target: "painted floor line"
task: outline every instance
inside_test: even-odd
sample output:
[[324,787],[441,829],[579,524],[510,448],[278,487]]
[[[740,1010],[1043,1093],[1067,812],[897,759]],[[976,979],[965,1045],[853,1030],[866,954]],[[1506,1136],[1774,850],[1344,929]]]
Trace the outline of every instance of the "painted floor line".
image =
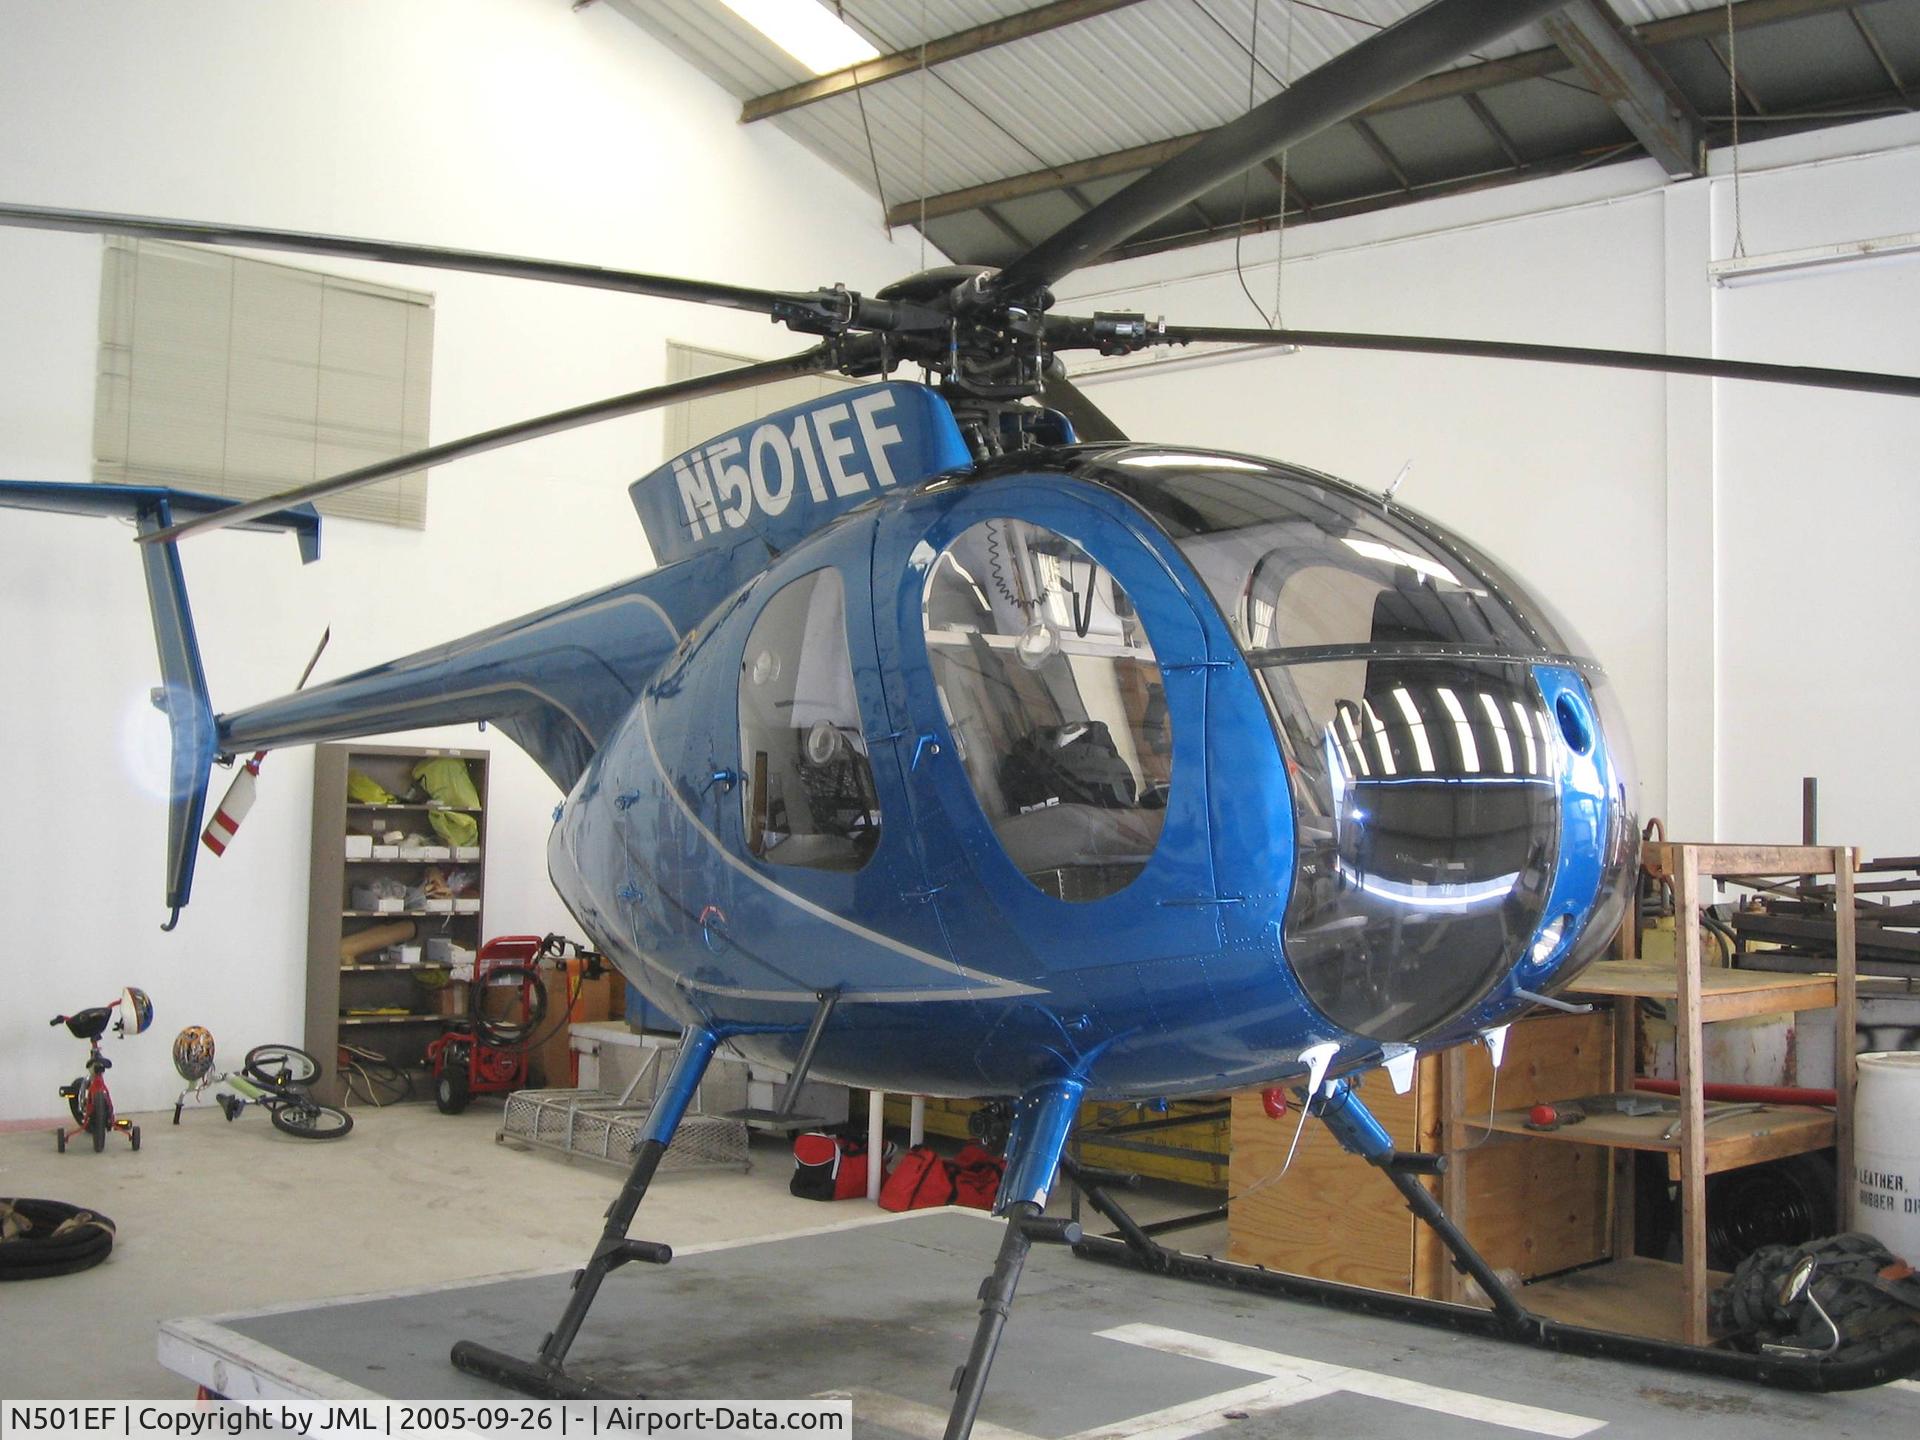
[[[853,1388],[817,1392],[812,1399],[848,1399],[852,1402],[856,1429],[869,1425],[876,1425],[919,1440],[943,1440],[949,1413],[946,1409],[867,1388]],[[1039,1440],[1025,1432],[995,1424],[983,1418],[977,1418],[971,1434],[979,1440]]]
[[1242,1412],[1249,1416],[1277,1410],[1330,1393],[1329,1388],[1298,1377],[1287,1377],[1220,1392],[1114,1423],[1077,1432],[1064,1440],[1184,1440],[1233,1423],[1227,1412]]
[[1343,1391],[1562,1440],[1575,1440],[1603,1427],[1604,1420],[1493,1398],[1357,1368],[1325,1363],[1152,1325],[1133,1324],[1098,1332],[1105,1338],[1274,1377],[1297,1380],[1318,1388],[1322,1392]]

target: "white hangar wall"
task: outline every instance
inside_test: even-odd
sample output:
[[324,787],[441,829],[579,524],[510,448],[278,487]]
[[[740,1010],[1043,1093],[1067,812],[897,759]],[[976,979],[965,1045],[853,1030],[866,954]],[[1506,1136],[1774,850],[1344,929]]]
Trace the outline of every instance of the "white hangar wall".
[[[1920,401],[1562,367],[1323,351],[1215,358],[1130,369],[1139,359],[1084,365],[1086,393],[1134,436],[1278,455],[1381,489],[1412,461],[1397,498],[1463,531],[1511,566],[1570,620],[1614,674],[1638,751],[1643,813],[1663,815],[1673,837],[1795,842],[1800,836],[1800,776],[1821,779],[1820,838],[1896,855],[1920,848],[1920,778],[1910,733],[1920,691],[1912,624],[1919,610]],[[1885,256],[1712,284],[1707,266],[1733,253],[1735,210],[1729,156],[1716,154],[1711,178],[1667,187],[1649,161],[1292,229],[1286,236],[1284,323],[1293,328],[1396,332],[1651,350],[1920,374],[1920,254]],[[1920,120],[1904,117],[1741,147],[1740,226],[1749,258],[1920,233]],[[1258,325],[1227,242],[1099,267],[1064,282],[1061,308],[1132,310],[1192,323]],[[1275,293],[1274,236],[1243,242],[1246,286],[1269,309]]]
[[[738,104],[616,12],[542,0],[412,0],[407,4],[216,0],[190,6],[0,1],[0,195],[14,201],[422,241],[797,289],[837,280],[868,290],[919,265],[918,240],[883,238],[874,201],[774,129],[738,125]],[[301,1036],[312,762],[304,749],[268,758],[259,802],[226,858],[202,857],[193,901],[175,934],[162,936],[164,726],[145,701],[156,671],[140,573],[125,528],[108,522],[0,511],[0,789],[0,904],[9,938],[0,970],[0,1122],[55,1115],[57,1085],[79,1071],[81,1045],[45,1021],[141,984],[158,1008],[152,1036],[109,1045],[121,1108],[154,1109],[174,1096],[169,1039],[183,1023],[209,1025],[230,1064],[252,1044]],[[659,418],[638,416],[437,471],[424,533],[329,519],[321,564],[303,568],[286,536],[214,535],[182,548],[215,704],[228,709],[287,691],[326,624],[334,637],[315,679],[349,672],[645,570],[652,563],[624,487],[661,458]],[[664,380],[668,338],[764,357],[792,352],[803,342],[756,317],[562,287],[282,256],[283,260],[437,293],[431,434],[435,441]],[[0,229],[0,477],[83,482],[90,473],[100,240]],[[556,790],[505,737],[467,727],[393,739],[488,748],[494,764],[486,914],[493,933],[575,929],[546,881],[545,844]]]

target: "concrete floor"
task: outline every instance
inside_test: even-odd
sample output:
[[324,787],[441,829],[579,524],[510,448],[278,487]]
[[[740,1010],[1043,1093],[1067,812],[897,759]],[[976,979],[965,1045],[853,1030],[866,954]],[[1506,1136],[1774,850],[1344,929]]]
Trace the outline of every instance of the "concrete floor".
[[[192,1387],[155,1360],[156,1329],[163,1319],[247,1309],[298,1299],[320,1299],[576,1263],[588,1252],[619,1181],[615,1170],[494,1144],[499,1106],[478,1101],[466,1114],[451,1118],[422,1103],[356,1112],[355,1130],[337,1143],[304,1141],[278,1133],[265,1114],[250,1110],[229,1125],[212,1105],[189,1111],[176,1129],[167,1114],[140,1115],[144,1147],[136,1155],[117,1137],[103,1155],[82,1146],[58,1155],[50,1130],[0,1134],[0,1195],[57,1199],[94,1209],[117,1223],[117,1242],[108,1262],[79,1275],[0,1286],[0,1398],[191,1398]],[[636,1234],[679,1246],[811,1228],[855,1208],[794,1199],[787,1192],[791,1150],[777,1141],[755,1140],[751,1172],[684,1172],[661,1176],[649,1192]]]
[[[1822,1396],[1762,1391],[1752,1385],[1560,1355],[1087,1263],[1050,1246],[1029,1259],[975,1440],[1182,1440],[1232,1430],[1236,1440],[1347,1440],[1385,1435],[1460,1440],[1496,1433],[1568,1440],[1666,1440],[1683,1427],[1690,1440],[1743,1440],[1796,1433],[1873,1440],[1916,1433],[1920,1394],[1891,1389]],[[976,1212],[936,1209],[895,1217],[839,1205],[852,1227],[732,1247],[683,1249],[664,1271],[638,1266],[610,1277],[569,1359],[571,1368],[618,1393],[670,1397],[786,1398],[831,1392],[850,1396],[861,1440],[939,1440],[950,1398],[945,1384],[975,1329],[974,1290],[1003,1232]],[[525,1356],[565,1302],[564,1273],[238,1317],[183,1333],[183,1360],[229,1394],[253,1375],[313,1397],[498,1400],[512,1395],[449,1368],[448,1349],[459,1338]]]
[[[77,1276],[0,1286],[0,1398],[187,1398],[193,1387],[154,1358],[160,1322],[575,1265],[585,1254],[619,1179],[612,1170],[494,1144],[499,1109],[484,1104],[453,1118],[422,1105],[358,1112],[355,1133],[335,1144],[282,1137],[256,1112],[228,1125],[213,1108],[191,1111],[177,1130],[161,1115],[143,1117],[145,1148],[57,1154],[46,1131],[0,1134],[0,1195],[52,1197],[95,1208],[117,1221],[121,1238],[109,1263]],[[1681,1428],[1704,1437],[1913,1434],[1920,1425],[1920,1385],[1831,1397],[1799,1397],[1606,1362],[1577,1361],[1410,1326],[1149,1279],[1042,1249],[1015,1313],[1032,1338],[1005,1355],[988,1412],[1023,1435],[1088,1437],[1088,1416],[1113,1425],[1104,1440],[1133,1432],[1123,1418],[1153,1411],[1140,1385],[1207,1413],[1168,1419],[1167,1436],[1218,1428],[1220,1397],[1245,1390],[1241,1438],[1514,1432],[1535,1426],[1457,1408],[1483,1394],[1567,1413],[1537,1432],[1659,1439]],[[996,1243],[987,1224],[957,1216],[912,1221],[754,1252],[734,1249],[640,1275],[633,1302],[672,1292],[683,1323],[638,1353],[648,1363],[693,1369],[721,1356],[750,1376],[788,1355],[794,1379],[761,1376],[772,1391],[742,1382],[737,1393],[808,1393],[846,1383],[893,1407],[877,1429],[901,1436],[937,1435],[943,1384],[972,1330],[975,1288]],[[826,1206],[787,1195],[790,1153],[782,1142],[756,1141],[752,1172],[673,1172],[657,1179],[634,1233],[678,1248],[802,1231],[873,1214],[862,1201]],[[456,1292],[412,1320],[392,1316],[346,1327],[347,1341],[426,1356],[437,1385],[447,1337],[427,1331],[444,1320],[521,1350],[565,1285],[563,1279],[517,1283],[542,1291],[541,1317],[517,1301],[488,1312],[482,1290]],[[856,1306],[874,1351],[863,1359],[831,1318],[835,1305],[872,1280],[904,1318]],[[1118,1352],[1122,1369],[1070,1412],[1052,1413],[1063,1375],[1085,1378]],[[1144,1219],[1191,1202],[1191,1196],[1133,1196]],[[828,1296],[811,1291],[837,1247],[847,1252]],[[613,1305],[611,1344],[646,1329],[639,1313],[621,1325]],[[1218,1229],[1182,1235],[1186,1249],[1218,1249]],[[725,1284],[702,1283],[701,1268],[740,1268]],[[1451,1397],[1421,1410],[1437,1385]],[[1066,1346],[1057,1364],[1038,1349]],[[441,1395],[464,1393],[451,1376]]]

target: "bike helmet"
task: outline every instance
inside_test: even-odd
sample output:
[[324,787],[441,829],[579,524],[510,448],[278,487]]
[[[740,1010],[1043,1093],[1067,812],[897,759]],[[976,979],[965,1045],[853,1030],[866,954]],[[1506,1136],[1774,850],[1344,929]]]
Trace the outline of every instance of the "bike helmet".
[[145,992],[135,987],[127,987],[123,992],[120,1003],[120,1012],[116,1024],[116,1032],[122,1035],[136,1035],[145,1031],[150,1027],[153,1019],[153,1007],[150,999]]
[[209,1030],[201,1026],[194,1025],[182,1028],[173,1043],[172,1056],[176,1071],[189,1083],[198,1082],[212,1070],[215,1054],[215,1041]]

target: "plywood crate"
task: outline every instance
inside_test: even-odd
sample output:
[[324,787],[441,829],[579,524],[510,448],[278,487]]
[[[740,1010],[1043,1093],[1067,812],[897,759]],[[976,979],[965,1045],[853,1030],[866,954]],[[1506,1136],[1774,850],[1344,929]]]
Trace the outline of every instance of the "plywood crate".
[[[1341,1149],[1320,1122],[1309,1120],[1290,1170],[1280,1173],[1299,1117],[1269,1118],[1257,1092],[1233,1097],[1229,1178],[1229,1259],[1401,1294],[1446,1297],[1452,1273],[1445,1252],[1425,1226],[1416,1222],[1386,1174]],[[1445,1057],[1424,1058],[1407,1095],[1398,1096],[1382,1072],[1369,1075],[1361,1088],[1365,1101],[1401,1149],[1439,1152],[1450,1097],[1469,1138],[1451,1150],[1452,1184],[1467,1235],[1491,1262],[1529,1279],[1605,1258],[1609,1254],[1608,1165],[1605,1152],[1581,1146],[1536,1146],[1496,1136],[1480,1145],[1471,1117],[1487,1115],[1492,1072],[1486,1050],[1475,1045],[1457,1053],[1450,1095]],[[1505,1108],[1596,1093],[1611,1088],[1611,1022],[1605,1013],[1540,1017],[1513,1026],[1493,1103]],[[1425,1180],[1437,1196],[1441,1181]]]

